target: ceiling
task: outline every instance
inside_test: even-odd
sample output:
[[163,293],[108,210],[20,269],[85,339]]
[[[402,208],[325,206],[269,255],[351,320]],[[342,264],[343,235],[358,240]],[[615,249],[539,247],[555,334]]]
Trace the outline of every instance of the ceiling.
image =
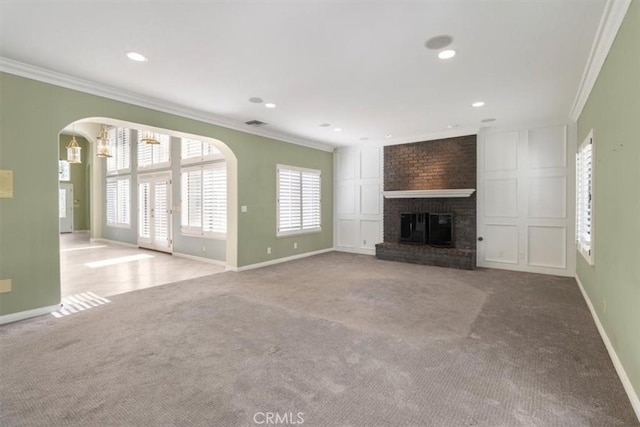
[[[407,142],[476,131],[482,126],[513,126],[525,123],[567,122],[607,0],[377,1],[266,0],[238,1],[26,1],[0,0],[0,56],[193,109],[257,133],[243,122],[254,119],[267,122],[264,131],[288,140],[313,141],[335,146]],[[456,57],[445,61],[424,46],[428,39],[439,34],[452,35]],[[148,62],[133,62],[124,55],[131,50],[148,56]],[[276,109],[249,102],[251,96],[276,104]],[[473,108],[472,102],[485,101],[485,107]],[[485,125],[481,120],[495,117],[496,121]]]

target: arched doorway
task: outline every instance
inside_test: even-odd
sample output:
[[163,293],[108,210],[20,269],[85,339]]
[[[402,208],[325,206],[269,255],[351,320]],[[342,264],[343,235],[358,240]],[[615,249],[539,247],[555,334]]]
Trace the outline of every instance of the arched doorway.
[[[167,252],[175,255],[170,259],[185,258],[193,262],[203,261],[223,267],[235,267],[237,262],[237,159],[227,145],[217,139],[120,120],[99,117],[81,119],[64,128],[83,137],[89,142],[86,158],[90,164],[90,232],[80,246],[61,247],[61,293],[63,297],[74,291],[65,289],[65,281],[71,268],[62,265],[71,254],[75,263],[84,256],[88,260],[83,266],[109,267],[104,274],[84,273],[85,282],[99,282],[105,286],[112,282],[122,282],[128,280],[123,277],[127,270],[116,263],[131,261],[141,263],[149,257],[161,259],[158,270],[167,269],[167,259],[164,254],[152,253],[128,255],[137,247]],[[215,236],[204,227],[200,229],[201,235],[195,234],[192,219],[198,215],[185,215],[185,210],[197,207],[197,201],[190,203],[185,200],[185,190],[193,190],[194,186],[185,186],[183,181],[200,171],[203,186],[211,184],[213,165],[218,178],[224,169],[225,204],[224,235],[217,228]],[[116,144],[113,158],[96,158],[97,137],[104,126],[110,134],[128,132],[126,150]],[[150,152],[140,143],[142,132],[149,132],[167,139],[168,155],[158,155],[154,146]],[[89,260],[92,251],[109,251],[114,243],[129,247],[96,261]],[[189,275],[181,277],[174,274],[179,268],[173,268],[162,273],[157,285],[194,277]],[[116,208],[115,217],[121,214],[128,220],[113,222],[114,209],[110,201],[114,194],[117,199],[128,200],[128,209]],[[201,157],[194,159],[193,148],[197,140],[200,144]],[[192,158],[185,158],[183,144],[190,144]],[[136,272],[141,283],[154,273]],[[161,166],[143,164],[142,157],[151,162],[158,161]],[[199,273],[212,273],[211,269],[198,267]],[[162,247],[159,241],[163,241],[169,245]],[[216,225],[220,227],[221,221],[217,220]],[[203,198],[208,195],[205,188]],[[127,157],[126,161],[119,157]]]

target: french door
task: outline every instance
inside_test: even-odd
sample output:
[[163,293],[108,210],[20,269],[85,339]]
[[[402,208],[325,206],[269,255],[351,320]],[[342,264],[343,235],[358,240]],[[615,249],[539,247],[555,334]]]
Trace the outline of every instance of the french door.
[[138,196],[139,200],[138,207],[138,246],[144,248],[170,253],[172,252],[171,201],[171,178],[169,173],[163,174],[143,175],[138,177]]

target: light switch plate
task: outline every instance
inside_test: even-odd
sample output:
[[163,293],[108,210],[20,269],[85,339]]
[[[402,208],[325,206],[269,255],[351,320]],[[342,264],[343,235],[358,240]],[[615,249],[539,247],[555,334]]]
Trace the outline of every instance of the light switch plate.
[[13,170],[0,170],[0,198],[13,198]]
[[247,207],[246,205],[242,205],[241,208],[241,212],[246,213],[247,211]]
[[7,293],[12,291],[12,280],[10,279],[3,279],[5,280],[0,280],[0,293]]

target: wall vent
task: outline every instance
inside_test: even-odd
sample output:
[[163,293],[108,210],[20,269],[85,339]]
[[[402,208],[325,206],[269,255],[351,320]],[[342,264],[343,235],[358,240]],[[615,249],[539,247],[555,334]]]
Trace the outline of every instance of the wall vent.
[[267,123],[257,120],[251,120],[244,123],[251,126],[258,127],[262,126],[267,125]]

